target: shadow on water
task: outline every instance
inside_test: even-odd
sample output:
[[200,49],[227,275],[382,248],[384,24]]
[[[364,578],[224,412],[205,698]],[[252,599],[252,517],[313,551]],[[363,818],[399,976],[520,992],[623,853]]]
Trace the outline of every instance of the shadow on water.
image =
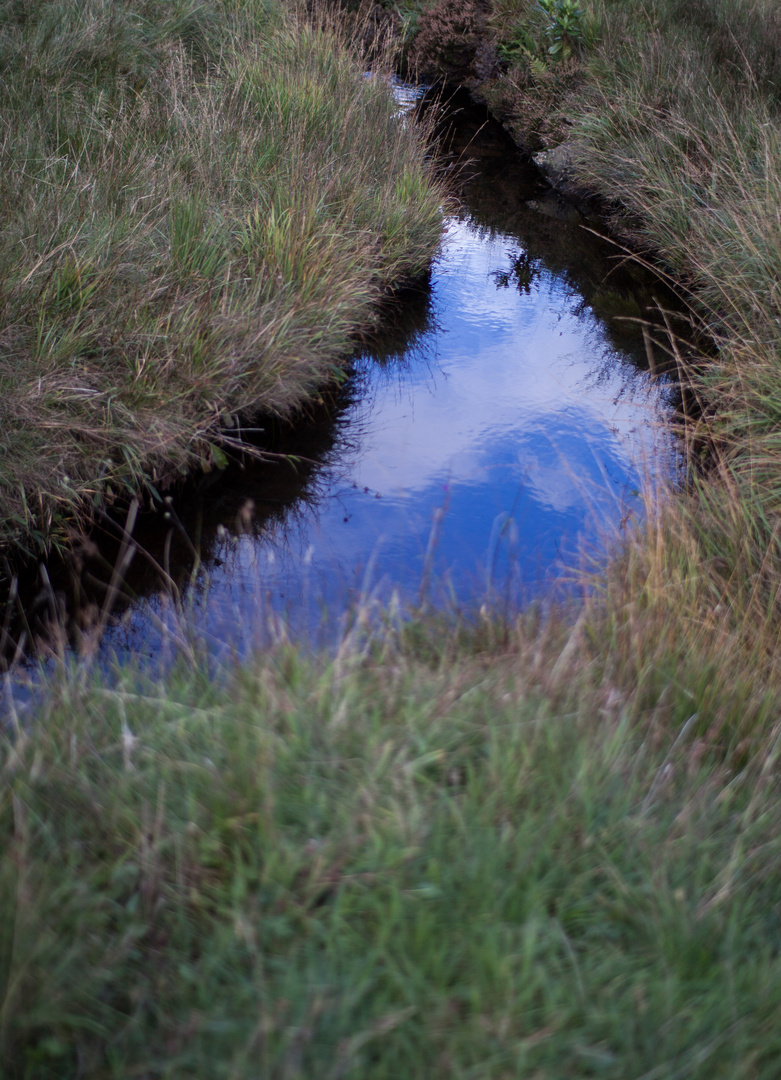
[[497,123],[462,99],[453,99],[439,130],[446,161],[460,200],[430,276],[394,296],[374,333],[361,344],[344,385],[329,390],[292,424],[261,418],[253,453],[169,492],[163,505],[139,510],[129,542],[123,515],[107,516],[66,562],[26,568],[4,614],[5,653],[10,657],[20,641],[149,661],[159,657],[183,602],[214,651],[243,650],[272,624],[326,639],[355,599],[426,596],[435,603],[469,604],[493,596],[513,605],[571,587],[586,548],[603,558],[605,540],[642,508],[637,493],[644,483],[673,476],[679,464],[669,419],[679,401],[675,382],[665,374],[665,353],[651,351],[655,377],[649,377],[649,333],[639,323],[677,305],[656,279],[593,233],[593,223],[554,196]]
[[658,306],[670,313],[676,330],[686,339],[691,332],[682,302],[652,269],[646,267],[604,234],[606,228],[596,209],[576,206],[553,191],[535,166],[523,156],[503,127],[489,117],[486,108],[473,102],[465,92],[458,91],[449,98],[444,120],[438,125],[437,135],[452,163],[454,178],[464,213],[478,230],[520,237],[523,241],[520,266],[515,255],[510,255],[504,276],[497,271],[497,285],[529,291],[532,281],[544,269],[567,285],[580,302],[583,313],[590,311],[603,321],[605,332],[616,350],[643,371],[648,369],[648,352],[639,323],[648,321],[656,327],[659,346],[654,356],[655,366],[662,372],[671,370],[664,347],[664,325]]

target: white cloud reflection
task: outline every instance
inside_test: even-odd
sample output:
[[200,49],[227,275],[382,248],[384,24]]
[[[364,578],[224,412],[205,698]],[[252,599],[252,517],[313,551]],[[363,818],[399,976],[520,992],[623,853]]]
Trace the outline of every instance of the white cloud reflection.
[[[433,283],[441,319],[447,327],[417,349],[436,357],[435,367],[424,363],[400,374],[402,389],[386,382],[371,403],[370,430],[353,475],[356,482],[382,494],[411,497],[445,476],[472,483],[488,476],[491,442],[513,435],[518,443],[518,467],[534,486],[538,500],[557,508],[579,501],[578,476],[587,481],[593,476],[594,453],[606,454],[630,467],[650,460],[666,436],[663,431],[665,408],[660,389],[617,356],[607,374],[604,370],[612,350],[605,331],[593,315],[579,312],[558,281],[544,273],[528,297],[513,288],[497,288],[491,274],[507,264],[507,251],[516,243],[510,236],[479,240],[466,223],[454,222]],[[549,438],[551,453],[540,463],[540,444]],[[560,444],[563,431],[567,431],[566,448]]]

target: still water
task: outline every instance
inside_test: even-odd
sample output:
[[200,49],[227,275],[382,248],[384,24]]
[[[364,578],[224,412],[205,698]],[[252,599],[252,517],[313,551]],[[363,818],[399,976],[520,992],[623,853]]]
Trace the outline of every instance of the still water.
[[[134,534],[140,547],[100,648],[107,654],[153,659],[177,631],[170,589],[161,589],[157,567],[164,567],[192,621],[216,651],[242,648],[283,621],[294,632],[329,636],[348,607],[392,598],[472,605],[487,600],[513,606],[570,587],[585,559],[598,559],[629,518],[642,512],[640,489],[676,472],[676,448],[668,418],[675,407],[675,385],[662,374],[649,375],[647,345],[636,319],[649,318],[660,289],[631,267],[571,208],[560,204],[499,128],[474,109],[462,109],[450,118],[451,167],[461,206],[450,218],[429,278],[397,296],[372,343],[355,359],[350,380],[289,431],[268,423],[260,445],[278,456],[269,461],[237,463],[174,494],[167,522],[160,513],[141,520]],[[98,581],[106,547],[97,536],[100,558],[83,557],[62,590],[100,607]]]

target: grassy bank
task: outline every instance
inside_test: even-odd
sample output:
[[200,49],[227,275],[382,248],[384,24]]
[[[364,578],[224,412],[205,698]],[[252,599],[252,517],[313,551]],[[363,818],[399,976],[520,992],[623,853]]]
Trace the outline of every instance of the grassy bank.
[[47,702],[32,731],[4,750],[0,825],[6,838],[0,869],[0,1048],[7,1077],[441,1077],[776,1078],[781,1060],[778,1027],[781,978],[777,884],[781,851],[776,783],[777,719],[728,735],[714,723],[729,713],[708,679],[651,700],[641,689],[622,690],[594,665],[586,668],[572,632],[551,624],[468,641],[431,627],[323,662],[283,646],[217,684],[191,667],[157,684],[126,677],[111,688],[72,682]]
[[695,323],[712,344],[708,356],[698,357],[687,347],[678,358],[691,391],[684,435],[705,468],[628,543],[601,583],[605,603],[588,616],[598,621],[592,640],[604,642],[598,662],[642,681],[650,658],[671,680],[678,669],[729,671],[733,687],[755,687],[750,694],[776,693],[781,625],[779,524],[781,461],[781,431],[778,207],[781,203],[781,142],[779,138],[779,15],[775,3],[598,0],[583,3],[563,34],[565,1],[542,5],[526,0],[500,0],[476,7],[466,23],[447,0],[414,8],[406,54],[431,74],[464,81],[485,98],[528,150],[566,142],[571,163],[569,179],[602,197],[614,235],[669,274],[689,296]]
[[395,282],[425,269],[439,239],[441,197],[426,159],[421,131],[396,122],[386,83],[369,78],[337,30],[316,28],[265,0],[92,3],[52,0],[43,4],[0,4],[0,67],[3,137],[0,152],[0,392],[3,416],[0,453],[0,544],[12,540],[34,547],[60,542],[116,492],[159,490],[166,480],[199,465],[219,465],[236,440],[236,424],[266,412],[288,414],[340,369],[351,346],[351,336],[372,320],[373,303]]

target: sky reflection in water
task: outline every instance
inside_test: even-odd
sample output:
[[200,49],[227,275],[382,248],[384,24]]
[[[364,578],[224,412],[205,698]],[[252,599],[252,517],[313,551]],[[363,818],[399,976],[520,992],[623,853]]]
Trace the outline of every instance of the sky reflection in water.
[[[387,599],[393,589],[414,600],[428,571],[431,597],[481,603],[490,587],[494,596],[517,604],[568,578],[581,561],[583,547],[599,552],[629,514],[641,510],[637,492],[650,475],[670,475],[674,467],[674,443],[664,423],[671,389],[619,353],[609,332],[563,274],[547,269],[542,258],[529,259],[522,238],[477,225],[467,212],[451,220],[433,270],[427,322],[404,353],[379,363],[367,355],[356,363],[360,392],[339,420],[339,453],[319,472],[314,500],[298,501],[291,515],[239,536],[223,531],[190,594],[196,621],[212,640],[234,647],[264,623],[270,611],[284,612],[298,631],[334,621],[345,604],[361,594]],[[142,602],[108,635],[107,649],[154,654],[166,604],[159,598]]]

